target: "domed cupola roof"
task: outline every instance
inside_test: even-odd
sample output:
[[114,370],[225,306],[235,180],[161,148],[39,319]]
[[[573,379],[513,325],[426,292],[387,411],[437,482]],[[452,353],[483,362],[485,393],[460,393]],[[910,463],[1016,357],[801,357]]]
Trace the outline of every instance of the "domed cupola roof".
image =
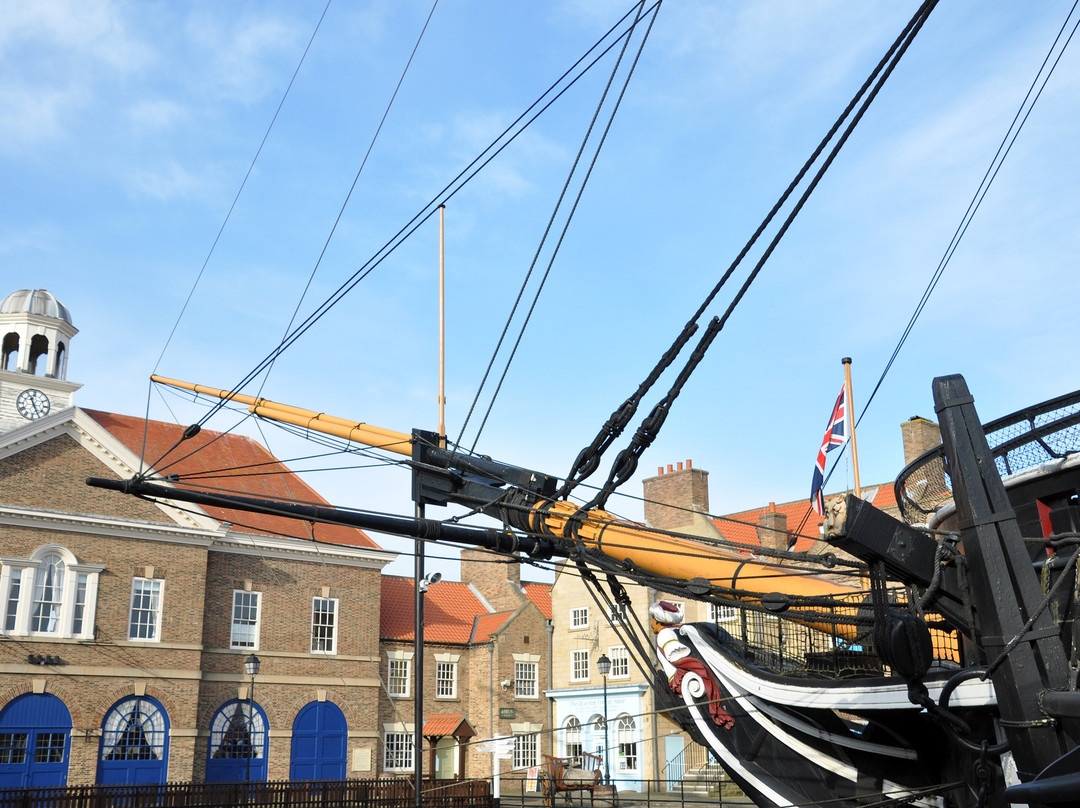
[[0,314],[10,314],[27,313],[40,315],[64,321],[73,328],[73,324],[69,309],[50,293],[44,289],[30,290],[25,289],[12,292],[0,303]]

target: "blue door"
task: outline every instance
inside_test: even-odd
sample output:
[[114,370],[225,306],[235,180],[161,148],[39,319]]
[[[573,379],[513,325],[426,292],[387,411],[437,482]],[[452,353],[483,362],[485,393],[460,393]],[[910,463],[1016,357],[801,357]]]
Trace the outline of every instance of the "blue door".
[[0,713],[0,788],[18,788],[32,786],[62,786],[66,784],[72,723],[69,711],[60,699],[50,694],[24,694],[9,702]]
[[119,701],[108,712],[103,722],[96,783],[103,784],[165,783],[167,774],[169,720],[166,712],[160,703],[153,698],[132,696]]
[[347,722],[341,709],[331,702],[311,702],[301,709],[294,722],[292,735],[290,780],[339,780],[346,778],[347,732]]
[[205,782],[258,782],[267,780],[267,724],[265,714],[259,704],[243,700],[233,700],[224,704],[215,714],[211,722]]

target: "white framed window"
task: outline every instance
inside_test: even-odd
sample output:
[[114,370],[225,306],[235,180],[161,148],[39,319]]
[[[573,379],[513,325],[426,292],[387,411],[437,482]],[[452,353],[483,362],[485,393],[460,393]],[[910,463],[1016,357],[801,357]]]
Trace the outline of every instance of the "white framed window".
[[611,603],[609,606],[609,620],[610,624],[615,625],[624,624],[627,620],[627,609],[625,604],[619,603]]
[[410,731],[388,730],[384,732],[384,752],[383,769],[387,771],[411,771],[414,767],[414,733]]
[[311,637],[311,653],[336,654],[336,638],[337,610],[338,602],[336,598],[314,597],[312,608]]
[[735,621],[738,615],[736,607],[732,606],[723,606],[710,603],[708,609],[709,620],[714,623],[729,622]]
[[399,656],[391,656],[388,661],[387,686],[389,696],[393,698],[405,698],[410,696],[411,668],[411,659]]
[[564,755],[572,759],[572,766],[581,768],[582,764],[583,752],[584,751],[582,738],[581,721],[575,716],[571,716],[566,719],[564,726]]
[[590,677],[589,661],[590,655],[589,650],[585,649],[573,650],[570,653],[570,680],[573,682],[588,681]]
[[512,764],[514,769],[533,767],[539,765],[539,733],[543,728],[542,724],[524,723],[511,723],[511,730],[514,740]]
[[589,627],[589,610],[588,606],[584,606],[570,609],[570,629],[582,629]]
[[105,567],[79,563],[73,553],[60,545],[50,544],[38,548],[27,558],[0,557],[0,601],[3,611],[0,633],[11,636],[45,636],[87,639],[93,638],[99,575]]
[[135,577],[132,582],[129,619],[128,640],[160,642],[160,630],[163,589],[163,579]]
[[[526,698],[533,699],[538,698],[538,661],[520,660],[515,658],[514,667],[514,674],[515,698]],[[525,655],[514,655],[516,657]]]
[[619,771],[635,771],[639,768],[638,755],[637,730],[633,719],[629,714],[624,714],[617,719],[616,730],[616,735]]
[[230,647],[236,649],[248,649],[257,650],[259,642],[260,616],[261,593],[257,591],[234,590],[233,595]]
[[610,660],[611,664],[609,675],[612,678],[627,678],[630,676],[629,657],[627,646],[615,646],[609,648],[607,654]]
[[456,698],[457,668],[457,661],[436,661],[435,694],[435,698]]

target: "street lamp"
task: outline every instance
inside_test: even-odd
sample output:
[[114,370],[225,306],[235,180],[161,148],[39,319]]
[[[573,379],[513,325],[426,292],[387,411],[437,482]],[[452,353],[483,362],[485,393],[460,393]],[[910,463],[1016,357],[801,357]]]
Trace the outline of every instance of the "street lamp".
[[251,759],[255,752],[254,725],[253,698],[255,676],[258,674],[261,662],[253,652],[245,659],[244,664],[245,671],[250,678],[250,685],[248,693],[248,745],[245,782],[250,783],[251,779]]
[[610,775],[609,752],[608,723],[607,682],[607,677],[611,668],[611,660],[603,653],[597,661],[597,668],[599,672],[603,677],[604,737],[604,745],[605,785],[611,785]]

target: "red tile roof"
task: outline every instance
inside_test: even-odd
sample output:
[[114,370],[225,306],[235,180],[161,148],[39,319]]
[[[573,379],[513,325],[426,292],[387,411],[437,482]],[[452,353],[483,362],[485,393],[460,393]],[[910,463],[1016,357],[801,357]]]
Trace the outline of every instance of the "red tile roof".
[[539,609],[546,619],[551,619],[552,615],[551,584],[536,582],[522,582],[522,587],[528,599],[534,603]]
[[467,720],[464,715],[431,715],[424,724],[421,734],[426,737],[439,737],[452,736],[460,738],[474,737],[476,733]]
[[[757,531],[760,516],[771,508],[786,515],[788,533],[798,532],[798,536],[793,550],[800,552],[808,550],[819,537],[822,519],[814,512],[808,499],[801,499],[794,502],[775,504],[713,518],[713,523],[723,536],[730,541],[760,547]],[[868,486],[861,489],[865,498],[870,497],[871,504],[880,509],[895,508],[896,504],[892,484]]]
[[[179,425],[87,409],[82,410],[138,456],[142,456],[161,474],[179,474],[182,481],[189,481],[194,486],[268,499],[299,501],[325,505],[325,500],[256,441],[244,436],[204,429],[197,435],[178,446],[185,428]],[[212,518],[233,524],[241,530],[271,535],[282,535],[366,548],[378,548],[377,544],[360,529],[320,523],[314,526],[294,519],[246,512],[206,505],[202,507]]]
[[[424,641],[435,643],[468,644],[473,631],[474,618],[479,615],[485,616],[489,614],[482,602],[471,591],[465,583],[442,581],[428,588],[424,603]],[[381,581],[380,635],[383,639],[398,640],[415,640],[415,578],[383,575]]]
[[471,642],[482,643],[487,642],[490,636],[494,634],[506,624],[515,612],[501,612],[477,616],[471,634]]

